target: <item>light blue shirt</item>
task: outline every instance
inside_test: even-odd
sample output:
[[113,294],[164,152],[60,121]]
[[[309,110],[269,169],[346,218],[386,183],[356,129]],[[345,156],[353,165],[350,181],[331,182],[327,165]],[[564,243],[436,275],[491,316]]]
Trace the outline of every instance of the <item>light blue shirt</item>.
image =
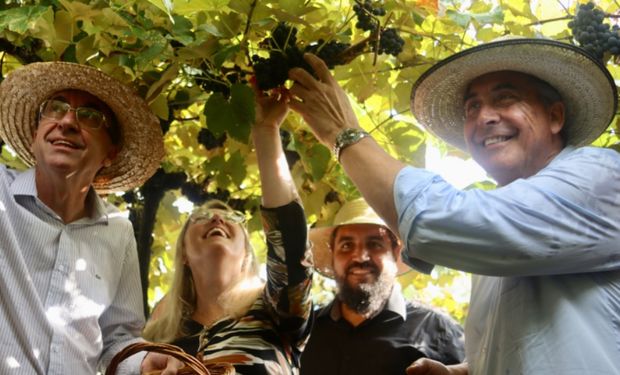
[[408,167],[401,170],[395,181],[394,192],[401,236],[408,243],[403,253],[404,261],[417,268],[428,272],[436,264],[474,273],[470,308],[465,328],[466,350],[470,373],[475,375],[534,374],[547,375],[620,374],[620,154],[610,149],[566,147],[548,166],[532,177],[518,180],[492,191],[460,191],[429,171]]
[[[33,169],[22,173],[11,171],[0,165],[0,375],[57,374],[95,374],[97,367],[106,364],[114,354],[130,343],[137,341],[144,323],[137,254],[131,223],[112,206],[103,202],[91,188],[88,199],[94,209],[92,216],[66,224],[37,198]],[[136,355],[128,360],[124,367],[136,373],[143,356]]]

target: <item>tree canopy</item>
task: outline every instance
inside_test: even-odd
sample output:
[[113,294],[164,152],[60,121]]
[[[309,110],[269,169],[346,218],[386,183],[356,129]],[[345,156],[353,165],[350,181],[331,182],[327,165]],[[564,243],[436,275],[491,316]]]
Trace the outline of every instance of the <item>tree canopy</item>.
[[[291,61],[304,50],[326,55],[330,49],[335,49],[332,72],[348,93],[363,126],[390,154],[411,165],[424,168],[426,146],[431,144],[445,155],[467,156],[432,137],[416,121],[409,111],[411,87],[418,77],[434,63],[461,50],[505,35],[542,36],[587,47],[605,61],[615,78],[620,78],[618,64],[619,42],[615,51],[613,38],[620,39],[615,26],[620,6],[617,1],[600,1],[595,4],[601,19],[576,22],[575,16],[589,7],[578,1],[535,1],[513,0],[474,1],[424,0],[411,1],[397,0],[371,1],[371,5],[383,11],[367,11],[369,27],[357,24],[365,17],[358,14],[363,1],[259,0],[2,0],[0,15],[0,50],[1,78],[22,65],[37,61],[63,60],[94,66],[132,86],[147,102],[162,124],[167,154],[158,172],[142,188],[106,198],[127,212],[134,225],[148,301],[151,305],[167,290],[177,234],[188,213],[183,202],[199,203],[216,197],[247,213],[253,242],[262,260],[265,252],[259,215],[253,215],[260,205],[260,188],[255,157],[249,136],[254,115],[253,94],[247,82],[257,71],[277,77],[287,66],[269,66],[284,54]],[[311,226],[329,224],[341,204],[360,195],[327,148],[319,144],[299,116],[290,113],[281,129],[282,141]],[[431,277],[412,272],[400,277],[406,296],[439,305],[461,321],[467,312],[468,278],[465,274],[439,267]],[[616,120],[595,145],[620,150]],[[315,299],[324,303],[334,283],[316,276]],[[2,147],[1,162],[18,169],[24,167],[7,147]],[[383,41],[403,39],[398,53],[389,54]],[[492,188],[494,183],[482,180],[471,187]],[[284,36],[276,37],[278,25],[286,25]]]

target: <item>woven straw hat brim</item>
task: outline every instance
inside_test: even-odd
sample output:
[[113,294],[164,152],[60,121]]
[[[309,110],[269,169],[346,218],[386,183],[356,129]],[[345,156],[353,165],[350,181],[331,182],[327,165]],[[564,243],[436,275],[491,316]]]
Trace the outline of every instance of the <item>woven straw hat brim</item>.
[[92,186],[101,194],[127,190],[139,186],[157,170],[164,155],[162,131],[157,118],[150,110],[146,102],[125,85],[97,69],[84,65],[62,62],[43,62],[29,64],[10,73],[0,86],[0,136],[19,156],[30,167],[36,162],[31,151],[32,135],[37,126],[39,106],[46,99],[57,92],[69,89],[81,90],[90,93],[106,103],[115,115],[120,128],[122,148],[110,167],[102,169],[95,178]]
[[[386,225],[367,204],[363,199],[358,199],[346,203],[339,211],[334,218],[334,225],[328,227],[312,228],[309,233],[309,238],[312,245],[313,260],[315,270],[324,276],[333,279],[335,276],[332,264],[332,252],[330,246],[330,240],[334,229],[340,226],[354,224],[372,224],[382,226],[389,230]],[[403,262],[400,255],[397,262],[397,274],[401,275],[413,270]]]
[[468,86],[475,78],[488,73],[507,70],[530,74],[548,83],[558,91],[564,100],[566,109],[564,130],[568,144],[578,146],[590,144],[600,136],[612,121],[617,108],[617,92],[613,78],[603,64],[579,47],[556,41],[544,39],[514,38],[488,43],[462,51],[434,65],[420,77],[412,89],[411,100],[411,111],[422,126],[438,137],[462,150],[467,151],[463,135],[464,116],[463,101]]

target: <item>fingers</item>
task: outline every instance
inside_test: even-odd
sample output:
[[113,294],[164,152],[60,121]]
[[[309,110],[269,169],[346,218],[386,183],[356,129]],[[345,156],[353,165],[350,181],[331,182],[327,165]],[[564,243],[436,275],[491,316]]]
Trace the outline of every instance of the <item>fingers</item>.
[[290,70],[288,75],[290,79],[294,81],[297,86],[297,84],[309,89],[313,89],[319,86],[319,81],[312,76],[309,72],[302,68],[294,68]]
[[169,356],[166,368],[161,372],[161,375],[176,375],[178,372],[178,370],[184,367],[183,363],[175,358]]
[[313,54],[309,53],[305,53],[304,58],[313,69],[319,81],[326,83],[330,83],[333,79],[333,78],[327,66],[322,59]]
[[426,358],[422,358],[412,363],[406,370],[406,374],[409,375],[428,375],[432,374],[431,369],[431,365],[427,359]]

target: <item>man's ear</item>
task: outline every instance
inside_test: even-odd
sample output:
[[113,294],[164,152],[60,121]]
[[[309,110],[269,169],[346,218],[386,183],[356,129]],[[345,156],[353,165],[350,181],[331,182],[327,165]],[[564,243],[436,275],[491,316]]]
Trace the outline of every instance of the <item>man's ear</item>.
[[105,168],[106,166],[106,168],[111,166],[114,160],[118,155],[119,151],[117,147],[118,146],[113,145],[105,158],[102,163]]
[[558,101],[554,103],[549,107],[549,116],[551,123],[550,129],[553,135],[560,134],[565,122],[565,107],[563,102]]
[[397,261],[399,260],[401,255],[401,251],[403,247],[402,243],[399,239],[396,245],[392,247],[392,252],[395,260]]

